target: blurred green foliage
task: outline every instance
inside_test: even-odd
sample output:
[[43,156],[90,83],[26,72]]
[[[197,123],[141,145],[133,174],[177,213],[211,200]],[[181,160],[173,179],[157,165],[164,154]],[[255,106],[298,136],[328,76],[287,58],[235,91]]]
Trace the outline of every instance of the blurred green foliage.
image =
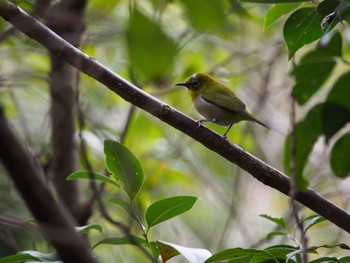
[[[348,183],[331,175],[346,178],[349,174],[349,156],[350,142],[348,132],[349,113],[348,30],[346,22],[349,16],[347,2],[326,0],[319,3],[307,1],[233,1],[187,1],[183,0],[113,1],[90,0],[85,14],[86,30],[80,49],[144,90],[196,119],[200,118],[193,109],[185,90],[177,89],[172,85],[197,72],[209,72],[233,89],[253,113],[273,128],[268,132],[251,124],[242,123],[233,127],[229,139],[270,164],[290,174],[291,159],[296,158],[296,171],[300,188],[310,185],[322,193],[328,194],[332,201],[341,206],[347,205],[342,191],[348,192]],[[201,146],[189,138],[146,113],[136,109],[92,79],[80,75],[80,105],[86,124],[82,133],[88,147],[88,153],[94,172],[102,176],[106,170],[103,149],[104,139],[117,140],[136,155],[142,165],[144,178],[129,182],[127,194],[133,200],[134,210],[143,216],[153,202],[176,196],[194,196],[199,199],[190,212],[158,226],[149,233],[149,239],[170,241],[164,246],[175,254],[183,252],[174,244],[192,247],[201,247],[213,252],[235,247],[256,248],[268,247],[269,254],[282,253],[281,260],[294,251],[288,238],[263,220],[258,214],[289,215],[288,199],[258,183],[237,167]],[[19,33],[11,33],[0,41],[0,100],[17,133],[44,167],[49,166],[51,153],[50,136],[48,83],[49,61],[47,52],[43,47]],[[101,224],[106,245],[96,247],[94,251],[102,262],[144,262],[144,255],[135,247],[110,245],[130,242],[114,227],[107,224],[96,211],[89,222]],[[5,171],[0,170],[0,210],[16,218],[26,219],[30,216],[5,175]],[[130,211],[123,194],[115,190],[115,185],[106,184],[104,196],[109,213],[117,220],[126,221],[130,219]],[[18,251],[32,249],[33,240],[37,251],[46,251],[46,244],[37,233],[22,233],[23,229],[9,228]],[[334,235],[335,227],[325,223],[308,231],[310,244],[316,243],[331,244],[343,242],[344,234]],[[290,123],[291,97],[298,103],[295,130],[296,154],[291,156]],[[225,256],[246,253],[247,258],[266,253],[251,250],[239,251],[230,251]],[[88,235],[93,245],[101,241],[101,233],[92,230]],[[29,13],[33,7],[33,1],[17,1]],[[1,33],[10,30],[10,25],[0,20]],[[209,128],[222,134],[226,128],[208,124]],[[137,236],[142,236],[142,230],[133,222],[132,229]],[[326,253],[343,253],[337,246],[329,249]],[[46,256],[27,253],[24,257],[31,259]],[[265,238],[266,233],[274,233],[274,241]],[[86,195],[91,195],[90,187],[85,183]],[[5,249],[0,247],[0,256],[6,256]],[[75,176],[89,177],[83,173]]]

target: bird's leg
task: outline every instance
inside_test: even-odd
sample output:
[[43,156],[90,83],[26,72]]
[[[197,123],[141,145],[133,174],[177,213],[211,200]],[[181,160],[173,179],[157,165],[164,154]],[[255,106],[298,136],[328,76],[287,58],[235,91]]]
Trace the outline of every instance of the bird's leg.
[[233,125],[234,124],[231,124],[223,135],[224,138],[227,138],[226,134],[227,134]]
[[202,119],[197,121],[198,125],[199,128],[201,126],[203,122],[209,122],[209,121],[205,119]]

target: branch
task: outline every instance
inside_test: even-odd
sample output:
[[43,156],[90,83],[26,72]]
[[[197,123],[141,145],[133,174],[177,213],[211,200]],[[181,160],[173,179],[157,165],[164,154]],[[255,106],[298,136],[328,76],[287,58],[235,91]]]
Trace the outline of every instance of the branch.
[[88,244],[86,240],[74,230],[73,226],[75,223],[66,208],[58,205],[44,180],[44,176],[40,168],[39,164],[35,162],[28,151],[24,148],[11,130],[2,110],[0,107],[0,158],[8,171],[17,189],[21,194],[31,212],[39,224],[43,232],[55,248],[61,259],[65,262],[85,262],[92,263],[96,262],[92,255]]
[[[39,22],[27,14],[15,5],[1,0],[0,9],[0,16],[11,23],[26,35],[40,43],[53,53],[80,70],[98,81],[123,98],[127,101],[146,111],[196,140],[209,149],[215,152],[245,170],[258,180],[288,196],[290,191],[290,181],[288,177],[279,171],[217,134],[203,126],[198,127],[197,122],[168,105],[146,93],[122,78],[95,60],[74,47],[62,39]],[[295,200],[321,215],[350,234],[350,215],[345,211],[335,205],[322,197],[313,190],[308,189],[295,195]]]
[[[70,181],[66,180],[67,176],[78,169],[78,153],[75,139],[76,129],[75,124],[76,102],[79,78],[79,71],[56,56],[50,53],[50,61],[51,69],[49,75],[50,79],[49,84],[51,98],[50,111],[50,116],[52,128],[51,131],[52,156],[52,169],[51,169],[53,181],[58,193],[68,208],[80,225],[85,225],[91,214],[91,208],[84,199],[82,194],[80,182],[76,180]],[[86,0],[68,0],[52,6],[46,11],[46,23],[54,31],[73,45],[78,46],[85,27],[83,23],[83,14]]]

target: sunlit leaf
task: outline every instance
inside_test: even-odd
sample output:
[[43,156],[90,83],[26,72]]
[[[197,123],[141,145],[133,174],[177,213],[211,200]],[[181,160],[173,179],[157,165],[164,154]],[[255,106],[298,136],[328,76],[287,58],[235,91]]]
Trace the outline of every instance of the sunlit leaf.
[[75,230],[80,233],[84,234],[88,234],[90,230],[96,230],[100,232],[102,232],[102,226],[98,224],[91,224],[87,225],[78,227],[75,227]]
[[269,4],[286,3],[295,3],[306,2],[310,2],[310,0],[240,0],[240,2],[249,2],[254,3]]
[[57,261],[59,258],[57,254],[55,253],[43,253],[38,251],[32,250],[25,250],[27,251],[22,251],[17,253],[23,255],[27,255],[31,256],[40,261]]
[[139,161],[133,154],[131,151],[121,144],[114,141],[109,140],[105,140],[104,145],[104,152],[106,156],[106,164],[109,171],[113,177],[122,182],[124,190],[128,195],[130,199],[133,199],[142,186],[144,178],[143,171],[142,167]]
[[113,179],[103,175],[97,173],[85,171],[78,171],[73,173],[67,177],[67,180],[86,179],[90,180],[91,179],[96,180],[101,182],[110,184],[115,186],[120,187],[120,185]]
[[296,52],[302,47],[313,42],[318,39],[322,36],[321,24],[322,18],[318,13],[317,15],[316,9],[312,7],[297,9],[287,20],[284,26],[283,30],[283,34],[285,42],[288,48],[289,58],[293,57]]
[[152,227],[162,222],[172,218],[181,214],[187,211],[192,208],[197,199],[196,197],[188,196],[175,196],[177,197],[172,197],[160,200],[150,205],[146,212],[146,221],[148,225],[148,228]]
[[337,140],[335,144],[333,146],[330,156],[330,162],[332,170],[337,177],[341,177],[342,178],[347,177],[350,173],[350,133],[347,133]]
[[33,256],[26,254],[20,254],[19,252],[19,254],[8,256],[0,258],[0,263],[11,263],[26,262],[30,260],[34,261],[35,260],[41,260]]
[[301,5],[301,3],[284,3],[282,4],[276,4],[269,9],[264,17],[263,26],[264,31],[279,19],[283,16],[293,11]]
[[157,243],[158,248],[163,261],[163,262],[167,262],[170,259],[180,254],[189,262],[192,263],[201,263],[203,262],[211,256],[211,254],[208,250],[195,248],[191,248],[178,245],[163,241],[158,240]]
[[215,254],[205,261],[205,263],[218,262],[224,260],[233,260],[239,258],[245,257],[246,262],[251,262],[254,258],[254,263],[258,260],[271,260],[269,261],[278,263],[277,259],[271,254],[268,252],[263,250],[253,249],[233,248],[234,249],[230,249],[224,250]]

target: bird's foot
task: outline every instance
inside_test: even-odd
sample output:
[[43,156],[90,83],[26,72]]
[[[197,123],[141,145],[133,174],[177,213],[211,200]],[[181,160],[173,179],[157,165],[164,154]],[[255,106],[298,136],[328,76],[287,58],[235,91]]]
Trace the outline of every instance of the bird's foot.
[[197,123],[198,126],[196,127],[200,127],[201,126],[203,121],[202,120],[198,120]]
[[222,135],[222,136],[226,141],[230,141],[229,140],[226,134]]

